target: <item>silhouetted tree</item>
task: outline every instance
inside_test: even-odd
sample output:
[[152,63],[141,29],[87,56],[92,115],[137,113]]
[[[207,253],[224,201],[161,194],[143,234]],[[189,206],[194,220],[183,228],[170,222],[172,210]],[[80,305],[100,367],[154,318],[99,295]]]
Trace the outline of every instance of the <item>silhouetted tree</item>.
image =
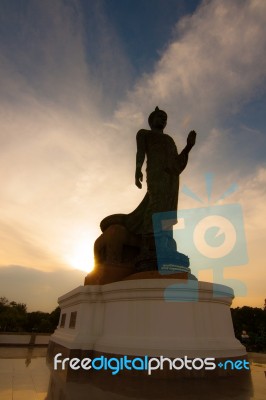
[[9,303],[9,301],[4,297],[0,297],[0,331],[24,331],[24,326],[26,319],[27,313],[27,309],[26,304],[22,303],[17,303],[13,301]]
[[53,310],[50,314],[50,323],[51,321],[53,331],[57,328],[59,321],[61,311],[59,306],[54,309],[56,310]]
[[[239,308],[231,309],[232,318],[235,332],[235,336],[246,346],[248,351],[262,351],[266,349],[266,308],[254,308],[246,306]],[[247,333],[248,337],[243,340],[243,330]]]
[[39,311],[31,312],[27,312],[27,307],[25,303],[18,303],[14,301],[9,302],[6,297],[0,297],[0,331],[8,332],[21,331],[29,332],[50,333],[54,332],[58,324],[59,319],[60,315],[60,309],[61,308],[57,307],[50,313],[43,312]]

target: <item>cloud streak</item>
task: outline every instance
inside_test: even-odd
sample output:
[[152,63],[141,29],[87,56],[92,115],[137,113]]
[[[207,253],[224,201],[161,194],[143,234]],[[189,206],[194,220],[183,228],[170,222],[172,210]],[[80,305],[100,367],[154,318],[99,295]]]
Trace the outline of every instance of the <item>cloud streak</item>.
[[21,266],[10,266],[0,268],[0,288],[1,296],[7,297],[9,301],[14,301],[28,304],[28,311],[38,311],[36,310],[50,312],[57,307],[57,301],[58,297],[66,292],[71,290],[75,287],[83,284],[83,276],[81,271],[69,270],[45,272],[37,270],[33,268],[28,268]]
[[234,112],[244,103],[250,100],[265,79],[265,60],[263,56],[265,48],[265,2],[255,0],[247,0],[242,2],[220,1],[215,0],[204,2],[194,15],[185,17],[176,25],[176,39],[171,43],[162,56],[152,75],[145,76],[139,82],[134,91],[130,93],[128,100],[119,111],[119,115],[128,116],[137,111],[137,106],[139,101],[144,103],[148,112],[156,101],[162,103],[175,114],[184,117],[191,113],[191,121],[200,123],[206,126],[206,120],[217,118],[223,119],[226,114]]

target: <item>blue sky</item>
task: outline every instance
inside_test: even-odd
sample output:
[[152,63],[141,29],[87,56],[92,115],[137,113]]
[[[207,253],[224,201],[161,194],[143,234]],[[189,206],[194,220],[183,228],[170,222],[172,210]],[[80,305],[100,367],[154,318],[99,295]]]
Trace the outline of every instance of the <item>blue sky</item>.
[[[87,1],[83,0],[1,1],[0,20],[0,76],[1,82],[0,105],[0,164],[1,185],[0,208],[0,294],[12,300],[26,302],[30,309],[50,310],[56,306],[56,297],[82,283],[86,273],[76,269],[89,269],[93,267],[92,254],[93,244],[100,232],[98,223],[108,214],[132,211],[144,196],[145,188],[141,191],[134,186],[135,134],[141,128],[147,128],[147,117],[156,105],[168,112],[167,132],[172,135],[180,151],[185,146],[187,133],[194,128],[198,133],[197,146],[191,154],[189,164],[180,181],[206,200],[204,174],[209,171],[215,175],[213,194],[215,198],[235,181],[239,189],[221,204],[239,203],[243,210],[249,257],[249,264],[228,269],[224,273],[229,278],[243,279],[248,285],[248,294],[234,303],[261,306],[265,297],[264,286],[265,279],[264,258],[266,197],[265,138],[265,75],[266,67],[265,50],[266,2],[262,0],[161,1],[115,0]],[[181,208],[197,207],[196,203],[181,193],[179,203]]]
[[[103,1],[102,6],[115,29],[121,41],[124,50],[129,59],[135,73],[136,79],[139,74],[151,72],[155,62],[159,61],[160,55],[173,38],[176,22],[181,18],[187,14],[193,13],[200,2],[199,0],[183,1],[170,0],[166,2],[156,0],[152,1],[140,1],[120,0],[116,1]],[[87,2],[83,1],[83,7],[88,11]]]

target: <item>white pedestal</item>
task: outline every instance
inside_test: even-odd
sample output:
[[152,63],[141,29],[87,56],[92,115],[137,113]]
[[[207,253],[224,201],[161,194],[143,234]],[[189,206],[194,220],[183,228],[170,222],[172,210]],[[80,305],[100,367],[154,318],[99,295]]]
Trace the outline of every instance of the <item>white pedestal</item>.
[[[205,282],[190,281],[173,279],[139,279],[118,282],[102,285],[93,285],[81,286],[64,295],[59,298],[59,305],[61,309],[61,316],[66,313],[64,328],[59,326],[51,338],[52,342],[71,350],[91,351],[110,354],[140,356],[148,356],[185,357],[208,357],[223,358],[245,356],[246,350],[235,337],[230,312],[230,307],[233,297],[232,289],[223,285],[215,285],[215,296],[213,292],[213,284]],[[72,327],[69,327],[72,312]],[[73,321],[76,314],[76,321],[74,325]]]

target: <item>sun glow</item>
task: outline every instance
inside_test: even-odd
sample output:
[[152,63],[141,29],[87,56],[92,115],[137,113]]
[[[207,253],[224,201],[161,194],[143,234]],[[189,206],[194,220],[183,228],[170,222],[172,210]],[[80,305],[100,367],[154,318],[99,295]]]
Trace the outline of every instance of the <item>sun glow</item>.
[[70,265],[76,269],[87,272],[91,272],[92,271],[94,267],[93,242],[88,240],[88,236],[87,238],[80,241],[80,240],[74,245],[71,251],[67,257],[67,261]]

